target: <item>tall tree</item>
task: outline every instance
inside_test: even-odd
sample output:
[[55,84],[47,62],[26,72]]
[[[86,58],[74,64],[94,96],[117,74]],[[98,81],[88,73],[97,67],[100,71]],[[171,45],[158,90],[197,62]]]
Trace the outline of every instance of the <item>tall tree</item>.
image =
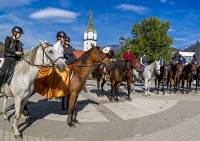
[[136,56],[140,57],[143,53],[145,53],[147,57],[148,62],[150,63],[154,61],[154,60],[158,60],[160,56],[163,58],[164,62],[167,62],[170,58],[172,49],[170,47],[172,44],[172,38],[168,35],[168,31],[170,27],[170,22],[168,21],[160,21],[158,18],[154,17],[150,17],[152,18],[142,20],[140,23],[133,25],[132,31],[131,31],[133,35],[133,38],[129,39],[126,40],[125,47],[128,46],[135,52]]

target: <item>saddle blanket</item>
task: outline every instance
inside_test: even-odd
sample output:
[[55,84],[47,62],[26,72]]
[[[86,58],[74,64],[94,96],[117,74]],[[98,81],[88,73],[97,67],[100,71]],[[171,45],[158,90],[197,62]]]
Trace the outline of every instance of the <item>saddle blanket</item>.
[[39,94],[48,98],[49,100],[56,97],[60,97],[65,96],[69,94],[70,77],[71,71],[70,66],[68,65],[65,70],[66,71],[61,72],[55,68],[49,67],[43,67],[40,69],[35,82],[35,92]]

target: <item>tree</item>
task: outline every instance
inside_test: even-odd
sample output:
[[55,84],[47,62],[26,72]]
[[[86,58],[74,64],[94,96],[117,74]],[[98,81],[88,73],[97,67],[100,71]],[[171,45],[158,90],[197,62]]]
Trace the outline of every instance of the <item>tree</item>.
[[148,63],[150,63],[154,61],[159,59],[160,55],[163,58],[164,62],[168,62],[170,58],[172,50],[170,47],[172,44],[172,38],[168,35],[168,31],[170,27],[170,22],[168,21],[160,21],[158,18],[154,17],[149,18],[151,19],[146,19],[146,18],[139,23],[134,25],[133,26],[132,30],[133,38],[131,39],[127,39],[125,45],[125,47],[128,46],[134,51],[137,57],[139,57],[144,53],[146,54]]

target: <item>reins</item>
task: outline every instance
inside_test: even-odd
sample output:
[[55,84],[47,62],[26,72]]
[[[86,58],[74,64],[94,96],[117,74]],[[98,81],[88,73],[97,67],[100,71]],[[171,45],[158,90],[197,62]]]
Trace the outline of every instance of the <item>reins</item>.
[[[42,45],[43,55],[43,64],[41,65],[36,64],[32,63],[24,58],[23,56],[21,57],[22,59],[23,60],[27,63],[32,66],[35,66],[39,68],[44,67],[50,67],[55,68],[55,62],[56,62],[60,59],[65,57],[59,57],[55,60],[52,60],[50,56],[46,53],[45,49]],[[46,57],[51,61],[49,62],[53,65],[44,64],[44,55],[46,55]]]

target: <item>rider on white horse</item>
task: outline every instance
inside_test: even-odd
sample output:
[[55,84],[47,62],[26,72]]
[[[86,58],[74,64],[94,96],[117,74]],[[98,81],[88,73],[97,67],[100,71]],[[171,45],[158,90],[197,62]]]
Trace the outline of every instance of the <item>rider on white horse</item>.
[[21,60],[21,56],[23,53],[23,45],[21,41],[19,40],[22,34],[23,34],[23,30],[22,28],[18,26],[14,26],[11,31],[12,32],[12,36],[9,37],[9,36],[6,37],[5,42],[4,62],[2,66],[1,73],[3,78],[0,83],[0,85],[7,84],[9,84],[11,81],[12,77],[15,67],[16,61],[17,61]]

